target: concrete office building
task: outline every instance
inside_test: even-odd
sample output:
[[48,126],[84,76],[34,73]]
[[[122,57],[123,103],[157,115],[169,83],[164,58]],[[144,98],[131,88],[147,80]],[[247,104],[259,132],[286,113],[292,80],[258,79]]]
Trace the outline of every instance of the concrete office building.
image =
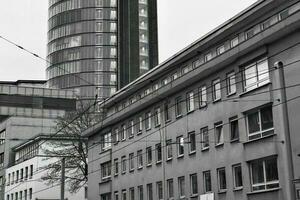
[[145,199],[149,200],[168,199],[243,200],[294,200],[300,191],[299,183],[300,173],[300,139],[299,135],[300,107],[300,70],[299,66],[300,54],[300,1],[263,0],[257,2],[198,40],[121,90],[102,105],[106,111],[106,117],[103,122],[86,131],[85,135],[89,137],[89,175],[88,180],[89,200]]
[[50,134],[55,133],[56,121],[58,117],[62,117],[68,111],[74,111],[76,108],[75,92],[71,90],[63,90],[43,88],[46,81],[35,81],[21,80],[23,81],[11,82],[0,82],[0,160],[0,199],[3,199],[4,192],[5,174],[6,169],[14,164],[14,154],[11,150],[25,141],[35,136],[42,134]]
[[81,99],[94,99],[96,94],[101,98],[105,98],[110,96],[115,93],[117,89],[124,86],[149,70],[158,64],[157,27],[156,0],[72,0],[68,1],[58,0],[49,0],[48,61],[47,73],[48,85],[52,88],[69,88],[76,89]]

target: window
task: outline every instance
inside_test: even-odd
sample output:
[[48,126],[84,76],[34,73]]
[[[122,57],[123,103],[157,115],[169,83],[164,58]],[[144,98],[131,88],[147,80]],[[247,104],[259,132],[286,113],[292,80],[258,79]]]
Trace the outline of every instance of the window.
[[119,171],[119,165],[118,158],[114,159],[114,174],[117,175],[118,175]]
[[232,73],[228,73],[227,76],[226,80],[227,84],[227,93],[228,95],[236,93],[236,83],[235,76],[235,72],[230,72]]
[[111,8],[112,7],[116,7],[117,5],[116,0],[111,0],[110,3]]
[[180,136],[176,138],[177,150],[177,156],[180,157],[184,156],[184,140],[183,136]]
[[238,121],[238,117],[236,116],[234,117],[233,117],[229,119],[230,123],[230,140],[233,141],[238,140],[239,138],[239,134]]
[[175,100],[175,109],[176,117],[180,117],[182,114],[182,104],[181,106],[182,102],[181,97],[177,97]]
[[156,163],[160,163],[162,160],[162,153],[161,144],[160,143],[155,145],[156,147]]
[[146,130],[150,130],[151,128],[151,112],[147,112],[149,113],[146,113],[145,120],[145,126]]
[[130,200],[134,200],[135,195],[134,194],[134,188],[129,188],[129,198]]
[[116,32],[116,23],[114,22],[110,22],[110,31],[112,32]]
[[155,126],[159,126],[161,123],[161,113],[160,108],[156,108],[154,112],[154,120]]
[[190,112],[194,110],[194,93],[193,92],[189,92],[189,94],[188,92],[186,96],[187,102],[187,112]]
[[231,48],[232,48],[238,45],[239,44],[239,40],[238,36],[232,39],[230,45],[231,43]]
[[226,46],[222,45],[218,47],[217,50],[217,55],[219,55],[225,52],[225,47]]
[[212,82],[213,96],[213,101],[217,101],[221,99],[221,86],[220,79],[217,79]]
[[7,185],[10,185],[11,179],[11,174],[10,173],[8,174]]
[[140,133],[142,132],[143,126],[143,117],[141,116],[139,116],[137,124],[137,132]]
[[152,183],[148,184],[147,185],[147,200],[153,200],[153,192]]
[[28,167],[25,167],[25,178],[27,181],[28,177]]
[[20,171],[20,181],[23,181],[24,171],[23,167]]
[[32,193],[33,195],[32,188],[30,188],[29,191],[29,199],[31,200],[32,198]]
[[115,144],[116,143],[118,143],[120,138],[119,135],[119,130],[117,127],[114,131],[114,135],[113,136]]
[[197,174],[191,174],[190,177],[190,187],[191,195],[197,195],[198,193],[198,187]]
[[16,183],[18,183],[19,179],[19,170],[17,170],[16,173]]
[[103,0],[96,0],[96,6],[103,6]]
[[163,198],[163,191],[162,182],[160,181],[156,183],[157,198],[158,200],[162,200]]
[[6,131],[4,130],[0,132],[0,145],[5,143],[5,141]]
[[172,147],[172,140],[170,139],[171,140],[167,140],[166,143],[167,156],[167,160],[171,160],[173,156]]
[[201,86],[203,87],[199,88],[199,105],[200,109],[201,107],[205,107],[207,104],[207,97],[206,86]]
[[103,31],[103,24],[101,22],[97,22],[96,25],[96,32],[100,32]]
[[126,194],[126,190],[122,190],[122,200],[126,200],[127,195]]
[[210,171],[206,171],[204,172],[203,173],[204,187],[204,191],[205,193],[213,191],[212,190],[211,175]]
[[166,103],[165,101],[164,107],[164,111],[165,121],[167,122],[171,120],[171,114],[170,103],[168,100]]
[[237,164],[239,165],[233,165],[233,181],[234,181],[233,183],[234,189],[239,189],[243,187],[242,174],[242,169],[241,164]]
[[185,177],[183,176],[179,177],[178,178],[178,190],[179,196],[180,198],[184,198],[185,196]]
[[225,168],[219,168],[218,170],[217,168],[218,182],[218,187],[219,191],[223,191],[226,190],[227,186],[226,185],[226,175]]
[[143,190],[143,185],[139,185],[141,186],[138,186],[138,198],[139,200],[143,200],[144,198],[143,199],[144,195]]
[[123,173],[127,172],[126,171],[126,156],[122,156],[121,159],[122,174]]
[[4,166],[4,153],[0,153],[0,168]]
[[167,194],[169,199],[174,198],[174,185],[173,187],[174,183],[173,185],[173,179],[168,179],[167,182]]
[[101,164],[101,173],[102,171],[101,175],[102,179],[110,178],[111,174],[111,164],[110,162],[106,162],[106,163]]
[[117,14],[115,10],[111,10],[110,15],[110,19],[116,19],[117,18]]
[[265,57],[265,59],[259,61],[251,64],[251,65],[245,67],[243,71],[243,76],[244,92],[249,91],[266,84],[270,82],[269,76],[269,72],[268,61]]
[[126,126],[124,123],[121,127],[121,140],[126,140]]
[[192,132],[188,134],[189,142],[189,153],[195,153],[196,151],[196,137],[195,132]]
[[15,172],[12,172],[12,180],[11,184],[14,184],[15,180]]
[[204,56],[205,63],[206,62],[207,62],[212,59],[212,53],[210,52],[208,53]]
[[202,128],[200,131],[201,135],[201,149],[204,150],[209,148],[209,136],[208,127],[204,127],[206,128]]
[[129,171],[133,171],[134,169],[134,155],[135,154],[131,153],[129,155]]
[[95,17],[96,15],[96,19],[102,19],[103,17],[103,10],[101,9],[97,9],[96,12]]
[[273,120],[272,107],[273,106],[267,106],[269,107],[262,108],[257,111],[250,113],[247,115],[248,135],[249,140],[251,140],[261,138],[270,135],[274,134]]
[[27,190],[24,190],[24,198],[25,196],[24,200],[27,200]]
[[271,157],[273,158],[268,158],[257,160],[255,160],[250,163],[251,173],[251,181],[252,191],[267,190],[267,189],[278,188],[279,186],[278,172],[277,163],[277,158]]
[[142,150],[138,150],[140,151],[137,151],[137,160],[138,166],[136,167],[141,168],[143,167],[143,157]]
[[216,123],[215,126],[215,145],[220,145],[224,143],[224,137],[223,130],[223,126],[222,122],[218,122],[220,123]]
[[132,119],[129,124],[129,126],[128,137],[131,138],[134,136],[134,122]]
[[151,147],[147,147],[146,150],[147,161],[147,165],[151,165],[152,161],[152,148]]
[[178,77],[178,72],[176,72],[172,75],[172,79],[173,81],[176,80],[179,76]]
[[103,141],[102,149],[103,151],[107,150],[111,148],[111,133],[110,132],[103,135],[103,137],[102,141]]
[[114,200],[119,200],[119,196],[118,192],[114,192]]

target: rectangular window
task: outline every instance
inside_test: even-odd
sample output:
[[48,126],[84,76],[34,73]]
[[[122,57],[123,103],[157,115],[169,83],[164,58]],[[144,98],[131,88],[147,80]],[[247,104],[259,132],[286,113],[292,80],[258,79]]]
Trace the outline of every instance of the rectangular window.
[[153,192],[152,183],[148,184],[147,185],[147,200],[153,200]]
[[135,199],[134,196],[135,198],[134,192],[134,188],[129,188],[129,198],[130,200],[134,200]]
[[185,196],[185,177],[183,176],[179,177],[178,178],[178,190],[179,196],[180,198],[184,198]]
[[[30,177],[29,178],[32,178],[33,175],[33,165],[30,165]],[[17,179],[18,179],[18,173],[17,173]],[[18,171],[17,171],[18,172]]]
[[209,148],[209,136],[208,127],[205,127],[200,130],[201,136],[201,149],[204,150]]
[[266,84],[270,82],[269,75],[269,73],[268,60],[265,58],[250,65],[245,67],[243,71],[243,76],[244,82],[243,80],[244,88],[244,92],[249,91],[259,87]]
[[195,153],[196,151],[196,137],[195,132],[192,132],[188,134],[189,142],[189,153]]
[[170,103],[168,100],[166,103],[165,101],[164,107],[165,121],[167,122],[171,120],[171,110]]
[[129,171],[133,171],[134,169],[134,155],[135,154],[131,153],[129,155]]
[[137,166],[138,168],[142,168],[143,166],[143,155],[142,150],[138,150],[140,151],[137,151],[137,164],[138,162]]
[[140,133],[142,132],[143,126],[143,117],[141,116],[138,117],[137,128],[137,132]]
[[146,150],[147,164],[147,165],[151,165],[152,163],[152,148],[151,147],[147,147]]
[[96,12],[95,14],[96,18],[97,19],[102,19],[103,17],[103,10],[101,9],[96,9],[95,13]]
[[101,164],[101,178],[103,179],[110,178],[111,176],[111,164],[110,162],[106,162],[106,163]]
[[199,105],[200,109],[201,107],[205,107],[207,104],[207,95],[206,86],[201,86],[203,87],[199,88]]
[[126,173],[126,156],[122,156],[121,159],[121,161],[122,173]]
[[0,167],[1,169],[4,165],[4,153],[0,153]]
[[215,124],[215,145],[219,145],[224,144],[224,139],[223,126],[222,122],[219,122]]
[[19,179],[19,170],[17,170],[16,173],[16,183],[18,183]]
[[162,148],[160,143],[155,145],[156,149],[156,163],[160,163],[162,160]]
[[167,140],[166,143],[167,156],[167,160],[171,160],[173,156],[172,147],[172,140],[170,139],[171,140]]
[[234,181],[233,183],[234,189],[241,189],[243,187],[242,174],[242,169],[241,164],[237,164],[239,165],[233,165],[233,181]]
[[217,55],[219,55],[225,52],[225,47],[226,46],[222,45],[218,47],[217,50]]
[[227,186],[226,185],[226,175],[225,168],[219,168],[218,170],[217,168],[218,182],[218,187],[219,191],[223,191],[226,190]]
[[126,195],[126,190],[122,190],[122,200],[126,200],[127,194]]
[[147,112],[145,115],[145,126],[146,130],[150,130],[151,128],[151,112]]
[[4,130],[0,132],[0,145],[5,143],[6,131],[7,130]]
[[177,150],[177,156],[180,157],[184,156],[184,140],[183,136],[180,136],[176,138]]
[[274,134],[273,116],[272,111],[272,106],[268,106],[260,109],[254,112],[247,114],[247,118],[248,135],[248,139],[251,140],[261,138],[270,135]]
[[207,62],[211,60],[212,58],[212,53],[210,52],[208,53],[204,56],[205,63],[206,62]]
[[118,192],[114,192],[114,200],[119,200],[119,196]]
[[115,168],[114,173],[116,175],[118,175],[119,171],[119,165],[118,158],[114,159],[114,170]]
[[24,171],[23,167],[20,171],[20,180],[23,181]]
[[139,200],[143,200],[144,198],[143,199],[144,195],[143,190],[143,186],[141,185],[139,186],[138,187],[138,198]]
[[233,117],[229,119],[230,123],[230,140],[233,141],[238,140],[239,138],[239,132],[238,121],[238,117],[236,116],[234,117]]
[[217,79],[213,81],[212,84],[213,96],[212,94],[213,98],[213,101],[217,101],[221,99],[221,86],[220,79]]
[[189,92],[189,94],[188,92],[186,96],[187,104],[187,112],[189,112],[193,111],[195,106],[194,103],[194,93],[193,92]]
[[157,198],[158,200],[162,200],[163,198],[163,191],[162,182],[160,181],[156,183]]
[[32,196],[33,192],[31,187],[29,190],[29,199],[31,200],[32,198]]
[[203,173],[204,188],[204,192],[207,193],[212,191],[212,188],[211,175],[210,171],[206,171],[204,172]]
[[116,10],[111,10],[110,13],[110,19],[116,19],[117,18],[117,14]]
[[177,97],[175,100],[175,111],[176,117],[180,117],[182,114],[182,98],[181,97]]
[[127,128],[129,128],[128,133],[128,137],[131,138],[134,136],[134,122],[132,119],[129,123],[129,127]]
[[227,86],[227,94],[230,95],[236,93],[236,83],[235,76],[235,72],[230,72],[232,73],[228,73],[227,76],[226,80]]
[[231,48],[232,48],[238,45],[239,44],[239,40],[238,36],[232,39],[230,45],[231,43]]
[[115,144],[116,143],[118,143],[120,139],[119,134],[119,130],[117,127],[114,131],[114,135],[113,136]]
[[179,76],[178,77],[178,72],[175,72],[172,76],[172,81],[176,80]]
[[121,140],[126,140],[126,126],[124,123],[121,127]]
[[167,182],[167,189],[168,199],[174,198],[174,186],[173,179],[168,179]]
[[198,193],[198,187],[197,174],[191,174],[190,177],[190,187],[191,195],[197,195]]
[[117,27],[115,22],[110,22],[110,31],[112,32],[116,32],[117,28],[115,27]]
[[28,177],[28,167],[25,167],[25,178],[27,181]]
[[97,22],[96,25],[96,32],[102,32],[103,30],[103,23],[101,22]]
[[111,134],[110,132],[105,134],[104,134],[102,138],[103,143],[102,145],[102,149],[103,151],[107,150],[111,148]]
[[277,158],[271,157],[273,158],[267,158],[263,159],[255,160],[250,163],[251,175],[251,181],[252,191],[266,190],[276,188],[280,187],[279,186],[278,170],[277,165]]
[[159,126],[161,123],[161,113],[160,108],[156,108],[154,112],[154,120],[155,126]]

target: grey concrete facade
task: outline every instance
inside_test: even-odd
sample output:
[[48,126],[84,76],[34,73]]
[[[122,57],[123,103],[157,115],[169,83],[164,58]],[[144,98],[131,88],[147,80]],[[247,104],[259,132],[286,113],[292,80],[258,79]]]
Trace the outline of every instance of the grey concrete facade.
[[[157,37],[156,0],[136,0],[132,1],[122,0],[73,0],[69,1],[49,0],[49,11],[48,52],[48,59],[47,76],[49,87],[56,88],[72,88],[78,90],[78,94],[81,99],[94,99],[96,94],[100,98],[106,98],[115,93],[117,89],[122,87],[130,82],[156,65],[158,61]],[[148,23],[148,15],[151,19],[152,23]],[[149,63],[149,57],[153,59]],[[142,48],[143,52],[138,51]]]
[[[178,199],[255,200],[292,200],[296,199],[296,191],[300,187],[293,183],[300,178],[299,138],[298,133],[299,128],[300,98],[299,82],[300,72],[298,65],[300,57],[300,5],[299,1],[259,1],[231,19],[124,88],[101,105],[106,111],[106,117],[104,121],[87,131],[84,135],[89,136],[89,200],[125,199],[147,199]],[[151,162],[148,162],[150,151],[152,156]]]

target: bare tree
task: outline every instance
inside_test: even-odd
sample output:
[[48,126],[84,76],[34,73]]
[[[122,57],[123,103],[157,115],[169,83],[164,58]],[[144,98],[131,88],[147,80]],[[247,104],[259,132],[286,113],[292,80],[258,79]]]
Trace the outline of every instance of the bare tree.
[[[95,114],[94,110],[94,106],[89,105],[85,104],[85,106],[82,105],[78,107],[76,111],[66,113],[65,117],[58,118],[56,128],[61,131],[57,134],[63,138],[61,140],[51,141],[47,141],[47,148],[43,149],[44,153],[47,156],[51,159],[50,157],[65,157],[65,171],[67,183],[67,188],[71,193],[75,193],[82,187],[87,184],[87,139],[82,136],[82,132],[93,125],[99,121],[99,117]],[[61,162],[54,162],[45,167],[47,174],[42,176],[42,180],[49,184],[49,185],[57,183],[61,180],[59,178],[61,175]]]

